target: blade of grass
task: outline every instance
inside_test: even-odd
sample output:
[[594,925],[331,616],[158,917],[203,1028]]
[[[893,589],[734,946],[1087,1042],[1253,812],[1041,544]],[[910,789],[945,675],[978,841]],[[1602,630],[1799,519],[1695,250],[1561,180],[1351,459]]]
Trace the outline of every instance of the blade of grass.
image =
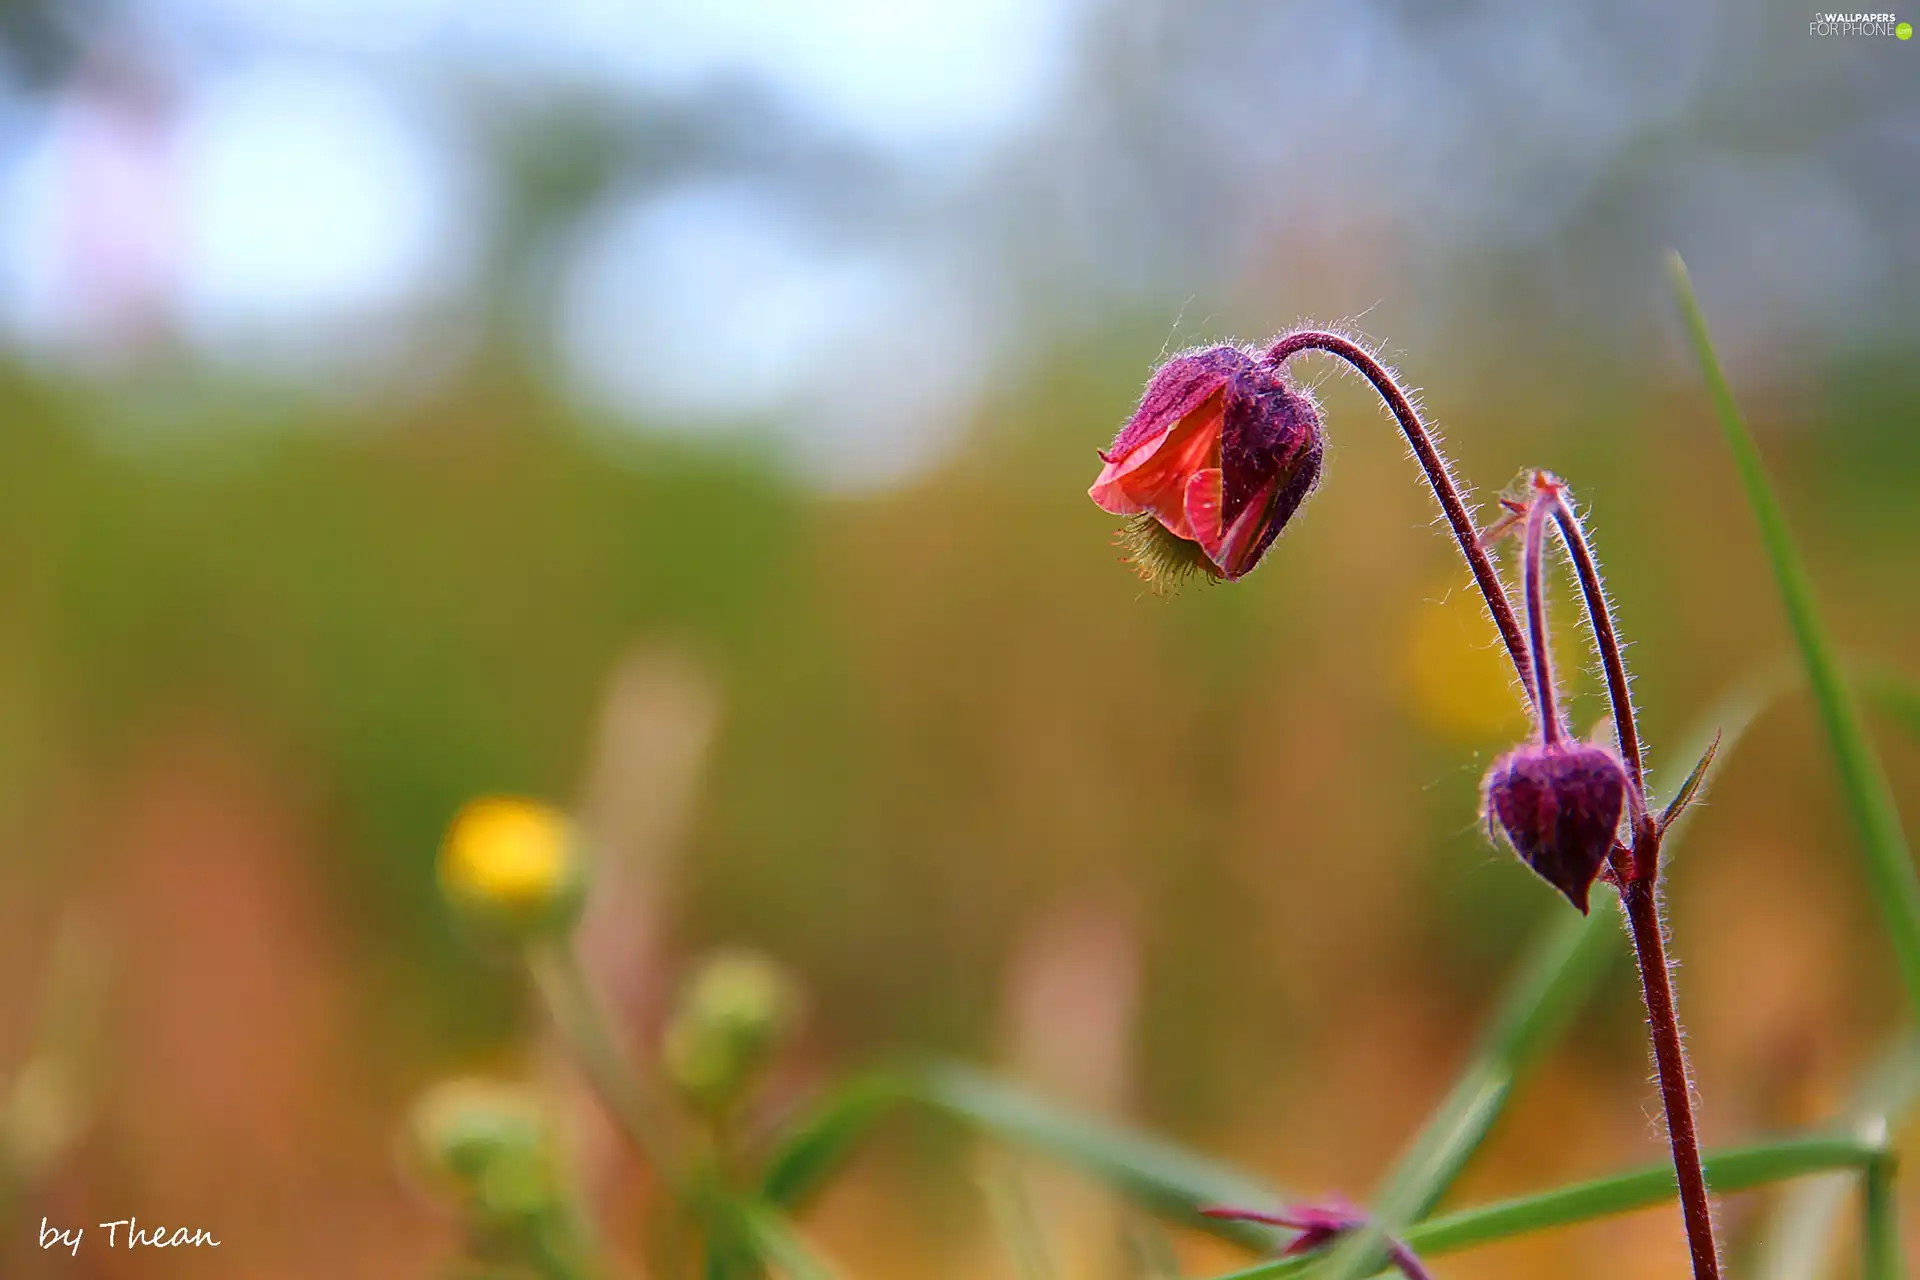
[[925,1067],[908,1077],[916,1101],[1003,1139],[1046,1154],[1105,1184],[1163,1217],[1247,1247],[1272,1248],[1280,1237],[1270,1230],[1250,1224],[1217,1221],[1200,1216],[1199,1209],[1220,1204],[1263,1206],[1283,1204],[1288,1197],[1251,1175],[1122,1126],[1074,1113],[980,1071],[944,1062]]
[[1899,1212],[1895,1194],[1895,1160],[1885,1150],[1868,1165],[1865,1179],[1863,1217],[1863,1280],[1904,1280],[1906,1273],[1899,1238]]
[[[1625,947],[1618,903],[1583,917],[1560,911],[1532,947],[1512,979],[1463,1074],[1385,1180],[1374,1207],[1373,1225],[1337,1250],[1328,1275],[1352,1280],[1382,1255],[1387,1237],[1425,1216],[1441,1198],[1494,1124],[1516,1079],[1561,1032],[1587,998],[1608,964]],[[1761,711],[1787,687],[1785,671],[1770,669],[1743,683],[1717,702],[1688,740],[1680,760],[1704,757],[1712,743],[1731,751]],[[1688,780],[1684,776],[1661,780],[1661,787],[1683,788]],[[1678,848],[1678,831],[1665,847],[1669,858]]]
[[783,1216],[762,1202],[735,1201],[732,1207],[745,1235],[758,1255],[776,1271],[791,1280],[836,1280],[837,1272],[808,1245]]
[[[1634,1171],[1464,1210],[1429,1220],[1406,1230],[1400,1238],[1423,1259],[1474,1248],[1506,1239],[1613,1216],[1670,1202],[1677,1190],[1672,1164],[1664,1162]],[[1810,1135],[1709,1154],[1706,1163],[1715,1188],[1723,1192],[1736,1192],[1832,1170],[1866,1170],[1884,1160],[1885,1148],[1880,1142],[1844,1135]],[[1280,1259],[1215,1278],[1219,1280],[1269,1280],[1301,1274],[1323,1260],[1309,1257]]]
[[761,1196],[770,1204],[786,1211],[803,1206],[842,1166],[855,1147],[887,1115],[912,1096],[909,1084],[900,1072],[885,1068],[855,1077],[835,1087],[807,1107],[782,1133],[766,1159],[761,1176]]
[[767,1200],[787,1208],[803,1203],[886,1114],[903,1102],[927,1108],[999,1138],[1038,1151],[1109,1185],[1139,1205],[1169,1219],[1250,1249],[1273,1249],[1282,1235],[1254,1224],[1223,1222],[1200,1217],[1199,1208],[1221,1204],[1260,1206],[1284,1203],[1285,1195],[1254,1176],[1124,1126],[1074,1112],[991,1075],[956,1064],[926,1064],[881,1070],[855,1079],[831,1091],[790,1128],[766,1160],[760,1185]]
[[1753,441],[1714,351],[1703,314],[1681,259],[1676,253],[1668,258],[1672,287],[1760,533],[1841,778],[1844,794],[1858,831],[1867,877],[1884,919],[1910,1001],[1920,1014],[1920,883],[1884,771],[1862,725],[1816,602],[1814,590]]

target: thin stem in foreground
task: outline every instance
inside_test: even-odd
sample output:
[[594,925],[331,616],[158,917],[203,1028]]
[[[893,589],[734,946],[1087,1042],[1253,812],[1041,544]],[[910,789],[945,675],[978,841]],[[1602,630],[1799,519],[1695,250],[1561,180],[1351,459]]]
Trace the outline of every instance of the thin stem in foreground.
[[1906,1275],[1899,1238],[1899,1214],[1894,1181],[1896,1158],[1890,1150],[1883,1150],[1867,1167],[1864,1180],[1863,1197],[1862,1280],[1901,1280]]
[[1622,895],[1634,942],[1680,1196],[1696,1280],[1717,1280],[1720,1273],[1717,1247],[1714,1237],[1710,1195],[1704,1172],[1692,1102],[1690,1076],[1679,1027],[1658,902],[1658,886],[1653,878],[1638,878],[1622,887]]
[[1410,400],[1384,365],[1367,350],[1347,338],[1330,332],[1307,330],[1284,335],[1271,346],[1266,357],[1276,367],[1298,353],[1315,349],[1339,357],[1361,373],[1380,394],[1401,427],[1436,496],[1496,624],[1522,686],[1532,697],[1534,683],[1528,660],[1528,648],[1513,607],[1448,466],[1433,437],[1421,421]]
[[525,954],[528,967],[564,1045],[624,1135],[655,1176],[670,1184],[677,1184],[678,1175],[666,1126],[619,1048],[598,999],[579,964],[577,954],[567,940],[530,946]]
[[1619,747],[1629,773],[1632,837],[1631,866],[1620,866],[1619,888],[1634,942],[1682,1208],[1696,1280],[1719,1280],[1720,1264],[1713,1228],[1711,1201],[1702,1165],[1689,1076],[1666,951],[1658,888],[1660,830],[1645,801],[1641,747],[1621,647],[1591,549],[1563,485],[1536,491],[1536,502],[1550,505],[1580,580],[1586,609],[1605,672]]
[[1542,583],[1545,530],[1551,504],[1536,500],[1529,511],[1523,556],[1523,596],[1528,618],[1528,636],[1534,675],[1534,692],[1542,743],[1550,747],[1561,741],[1562,733],[1556,704]]
[[1575,568],[1607,682],[1618,747],[1630,779],[1629,800],[1634,807],[1633,818],[1637,848],[1639,837],[1638,829],[1646,813],[1643,754],[1631,700],[1629,682],[1611,611],[1592,551],[1564,486],[1554,497],[1556,521]]

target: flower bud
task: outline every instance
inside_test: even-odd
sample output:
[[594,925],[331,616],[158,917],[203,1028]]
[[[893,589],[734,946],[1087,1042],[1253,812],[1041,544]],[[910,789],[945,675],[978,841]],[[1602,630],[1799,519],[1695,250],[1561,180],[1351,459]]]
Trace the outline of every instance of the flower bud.
[[523,939],[564,932],[576,921],[583,905],[586,885],[585,859],[577,829],[562,813],[546,805],[526,799],[489,797],[467,803],[451,824],[441,849],[438,871],[442,893],[460,917],[485,935]]
[[466,1265],[460,1275],[588,1275],[589,1251],[581,1219],[563,1177],[563,1153],[553,1114],[540,1096],[528,1087],[464,1078],[432,1087],[412,1109],[402,1154],[407,1169],[458,1213]]
[[1484,812],[1490,821],[1496,821],[1517,853],[1536,872],[1564,894],[1583,913],[1588,911],[1590,889],[1612,850],[1629,783],[1623,766],[1614,753],[1600,746],[1563,742],[1525,745],[1498,759],[1484,781]]
[[474,1079],[456,1079],[432,1086],[414,1106],[408,1125],[408,1162],[442,1193],[465,1204],[483,1206],[497,1215],[521,1212],[544,1193],[545,1174],[552,1164],[552,1131],[546,1110],[538,1096],[525,1087]]
[[1317,482],[1323,455],[1323,432],[1311,399],[1286,385],[1278,368],[1260,356],[1226,345],[1174,357],[1153,376],[1137,411],[1101,457],[1104,465],[1088,495],[1107,512],[1139,518],[1123,532],[1136,568],[1151,581],[1198,570],[1214,578],[1235,579],[1252,570]]
[[685,1097],[704,1108],[718,1111],[736,1100],[798,1021],[800,997],[793,981],[781,967],[757,953],[730,949],[705,958],[684,985],[662,1043],[664,1073]]

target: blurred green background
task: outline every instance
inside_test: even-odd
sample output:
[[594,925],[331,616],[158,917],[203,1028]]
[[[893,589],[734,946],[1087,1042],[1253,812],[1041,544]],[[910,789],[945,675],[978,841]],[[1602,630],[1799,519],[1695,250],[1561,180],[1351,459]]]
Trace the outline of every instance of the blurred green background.
[[[952,1051],[1230,1157],[1303,1191],[1362,1193],[1444,1087],[1509,959],[1562,904],[1476,824],[1479,773],[1526,728],[1487,625],[1390,422],[1356,383],[1310,361],[1332,440],[1325,485],[1251,580],[1154,600],[1128,575],[1084,486],[1162,353],[1315,319],[1382,344],[1487,500],[1525,465],[1565,474],[1593,515],[1657,764],[1719,695],[1786,652],[1776,595],[1661,290],[1660,253],[1685,252],[1841,639],[1864,661],[1920,675],[1920,50],[1889,40],[1814,36],[1788,6],[1251,5],[1132,0],[594,6],[28,0],[0,16],[0,959],[0,1049],[17,1141],[58,1153],[15,1189],[0,1246],[5,1275],[396,1276],[430,1273],[449,1234],[394,1169],[392,1132],[414,1091],[451,1070],[529,1070],[533,1016],[514,977],[455,936],[433,890],[438,836],[465,797],[504,789],[576,806],[620,872],[590,927],[638,1043],[688,958],[727,942],[779,956],[808,990],[808,1032],[777,1087],[787,1093],[900,1046]],[[1790,697],[1726,761],[1670,889],[1681,989],[1711,1143],[1820,1118],[1900,1017],[1899,996],[1808,708]],[[1503,1122],[1466,1190],[1500,1194],[1654,1158],[1661,1151],[1634,994],[1624,971]],[[907,1133],[881,1145],[820,1208],[816,1231],[855,1275],[1003,1275],[955,1144]],[[1672,1215],[1649,1214],[1441,1263],[1439,1276],[1674,1274],[1684,1253]],[[214,1229],[218,1256],[45,1255],[36,1225],[127,1216]],[[1911,823],[1920,774],[1913,723],[1874,721]],[[1581,721],[1603,714],[1568,610],[1559,642]],[[70,1047],[52,1084],[26,1068],[48,1042]]]

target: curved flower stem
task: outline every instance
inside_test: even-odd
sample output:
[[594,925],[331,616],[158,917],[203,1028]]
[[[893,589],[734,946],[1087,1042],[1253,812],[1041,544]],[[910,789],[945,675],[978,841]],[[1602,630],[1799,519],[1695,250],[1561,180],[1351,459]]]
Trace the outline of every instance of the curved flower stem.
[[1696,1280],[1718,1280],[1720,1273],[1709,1194],[1702,1163],[1687,1063],[1677,1014],[1661,916],[1658,879],[1661,831],[1644,797],[1643,759],[1622,651],[1594,557],[1564,485],[1536,479],[1530,534],[1545,509],[1551,510],[1579,578],[1588,617],[1604,667],[1620,751],[1628,771],[1632,836],[1631,861],[1616,859],[1619,887],[1635,947],[1683,1213]]
[[1386,403],[1400,425],[1437,498],[1497,627],[1523,687],[1531,698],[1534,688],[1527,645],[1513,606],[1484,546],[1469,510],[1431,433],[1421,422],[1409,398],[1383,364],[1360,345],[1332,332],[1304,330],[1279,337],[1267,352],[1267,360],[1276,367],[1303,351],[1318,350],[1341,358],[1367,378]]
[[1635,807],[1633,817],[1638,845],[1638,827],[1646,815],[1643,756],[1630,696],[1629,683],[1610,608],[1591,549],[1564,486],[1559,487],[1554,502],[1556,521],[1577,573],[1607,682],[1619,751],[1626,766],[1631,784],[1629,798]]
[[[1546,523],[1553,505],[1545,500],[1535,500],[1529,513],[1523,555],[1523,595],[1528,621],[1528,641],[1532,659],[1534,696],[1543,746],[1553,746],[1561,741],[1562,731],[1556,705],[1542,580]],[[1543,477],[1536,475],[1535,486],[1543,485]]]

